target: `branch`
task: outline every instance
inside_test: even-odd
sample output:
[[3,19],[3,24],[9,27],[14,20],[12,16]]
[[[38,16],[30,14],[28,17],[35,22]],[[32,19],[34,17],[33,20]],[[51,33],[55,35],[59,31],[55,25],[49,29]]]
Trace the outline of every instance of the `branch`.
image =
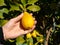
[[46,38],[45,43],[44,41],[44,45],[48,45],[48,43],[49,37],[51,33],[52,27],[51,27],[48,32]]

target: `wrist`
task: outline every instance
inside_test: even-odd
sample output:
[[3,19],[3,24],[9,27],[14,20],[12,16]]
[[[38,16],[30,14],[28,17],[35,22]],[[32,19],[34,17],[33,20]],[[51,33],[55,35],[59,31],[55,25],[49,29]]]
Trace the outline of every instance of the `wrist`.
[[4,26],[2,27],[3,33],[4,40],[7,40],[6,34],[6,30]]

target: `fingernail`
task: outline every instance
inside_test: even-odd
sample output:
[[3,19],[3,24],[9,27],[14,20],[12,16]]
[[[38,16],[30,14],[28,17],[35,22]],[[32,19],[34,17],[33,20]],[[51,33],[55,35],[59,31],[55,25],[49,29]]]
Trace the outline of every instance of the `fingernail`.
[[33,15],[31,12],[30,15]]
[[37,22],[38,21],[35,21],[35,25]]

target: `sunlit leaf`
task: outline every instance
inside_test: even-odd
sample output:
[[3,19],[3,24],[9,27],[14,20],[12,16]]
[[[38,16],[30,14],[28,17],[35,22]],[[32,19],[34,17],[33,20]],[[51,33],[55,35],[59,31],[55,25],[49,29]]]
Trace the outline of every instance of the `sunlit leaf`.
[[40,37],[36,37],[37,41],[41,40],[40,39]]
[[1,6],[5,5],[4,0],[0,0],[0,6]]
[[58,25],[55,26],[59,28],[60,28],[60,24]]
[[9,10],[6,8],[4,8],[0,10],[1,13],[5,13],[8,14]]
[[20,36],[16,38],[16,45],[22,45],[25,41],[23,38],[23,37]]
[[9,39],[10,42],[14,42],[16,40],[13,40]]
[[9,14],[7,13],[9,12],[7,8],[4,8],[0,10],[0,18],[4,18],[3,15],[3,13]]
[[20,7],[23,11],[24,9],[24,8],[22,4],[20,4]]
[[9,5],[11,6],[10,11],[19,10],[20,10],[19,7],[20,6],[14,5]]
[[28,45],[33,45],[33,38],[30,38],[28,39],[27,40]]
[[8,20],[0,20],[0,26],[2,26],[8,22]]
[[28,0],[28,4],[33,4],[39,0]]
[[36,5],[33,5],[26,8],[29,10],[35,12],[40,10],[40,7]]
[[0,11],[0,18],[4,18],[3,15],[2,11],[1,13]]
[[2,11],[7,14],[8,14],[9,10],[7,8],[3,8],[3,10]]
[[43,43],[44,40],[43,37],[38,37],[36,38],[38,42]]
[[26,43],[22,44],[25,45],[29,45]]
[[18,42],[16,42],[16,45],[24,45]]
[[25,6],[27,4],[27,0],[21,0],[21,3]]

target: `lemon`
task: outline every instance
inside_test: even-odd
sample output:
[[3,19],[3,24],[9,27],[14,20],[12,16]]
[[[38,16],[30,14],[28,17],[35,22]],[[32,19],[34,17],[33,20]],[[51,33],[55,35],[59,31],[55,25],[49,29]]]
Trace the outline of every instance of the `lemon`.
[[29,33],[27,34],[26,35],[27,38],[31,38],[31,33]]
[[35,39],[36,36],[37,38],[36,31],[35,29],[32,33],[32,35]]
[[28,29],[32,28],[34,24],[34,20],[32,14],[31,16],[28,12],[24,12],[23,16],[21,21],[22,23],[23,28]]

